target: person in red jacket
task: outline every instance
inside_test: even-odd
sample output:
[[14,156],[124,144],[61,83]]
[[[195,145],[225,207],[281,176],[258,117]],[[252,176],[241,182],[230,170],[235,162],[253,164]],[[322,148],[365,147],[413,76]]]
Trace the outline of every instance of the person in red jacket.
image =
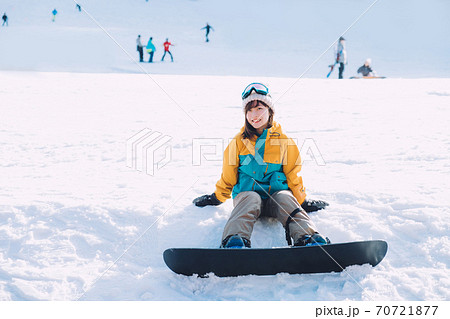
[[171,42],[168,41],[168,38],[166,38],[166,40],[163,45],[164,45],[164,55],[162,56],[162,60],[160,61],[164,61],[164,59],[167,52],[169,54],[171,58],[171,62],[173,62],[173,57],[169,49],[171,45],[174,46]]

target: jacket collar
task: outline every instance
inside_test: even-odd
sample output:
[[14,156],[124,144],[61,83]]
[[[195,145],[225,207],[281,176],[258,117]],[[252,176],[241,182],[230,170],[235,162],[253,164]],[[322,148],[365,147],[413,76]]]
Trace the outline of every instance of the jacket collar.
[[[283,133],[282,129],[280,124],[275,121],[273,121],[272,126],[269,130],[269,131],[266,138],[278,137],[282,135]],[[241,136],[245,129],[245,126],[243,126],[240,131],[239,136],[240,134]],[[256,141],[257,137],[254,137],[250,140],[252,141]]]

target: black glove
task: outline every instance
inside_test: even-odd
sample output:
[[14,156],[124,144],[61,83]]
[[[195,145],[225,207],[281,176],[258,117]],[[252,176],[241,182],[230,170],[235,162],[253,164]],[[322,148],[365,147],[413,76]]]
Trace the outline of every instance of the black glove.
[[320,210],[325,208],[329,205],[327,202],[319,200],[311,200],[305,199],[301,206],[307,213],[312,212]]
[[195,199],[193,201],[194,204],[199,207],[202,207],[210,205],[216,206],[222,204],[222,202],[217,199],[215,193],[214,193],[210,195],[205,195],[198,197]]

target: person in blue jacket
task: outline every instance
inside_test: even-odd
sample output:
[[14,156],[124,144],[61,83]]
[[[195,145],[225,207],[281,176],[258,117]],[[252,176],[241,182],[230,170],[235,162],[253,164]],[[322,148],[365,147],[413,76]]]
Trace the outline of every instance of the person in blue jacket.
[[153,61],[154,51],[155,53],[156,49],[153,43],[152,42],[152,37],[150,37],[147,44],[146,49],[149,54],[149,63],[152,63]]
[[55,8],[52,12],[53,15],[52,22],[55,22],[56,14],[58,13],[56,9]]

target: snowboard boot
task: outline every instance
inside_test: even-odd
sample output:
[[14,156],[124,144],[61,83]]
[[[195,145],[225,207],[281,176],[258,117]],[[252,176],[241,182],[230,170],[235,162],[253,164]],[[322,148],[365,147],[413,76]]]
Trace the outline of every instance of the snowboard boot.
[[330,244],[330,240],[326,237],[326,238],[319,234],[320,233],[316,233],[312,235],[305,235],[297,240],[294,245],[295,246],[310,246],[325,245]]
[[236,234],[237,235],[231,235],[226,237],[223,241],[221,245],[221,248],[251,248],[251,243],[249,239],[243,238],[240,236]]

